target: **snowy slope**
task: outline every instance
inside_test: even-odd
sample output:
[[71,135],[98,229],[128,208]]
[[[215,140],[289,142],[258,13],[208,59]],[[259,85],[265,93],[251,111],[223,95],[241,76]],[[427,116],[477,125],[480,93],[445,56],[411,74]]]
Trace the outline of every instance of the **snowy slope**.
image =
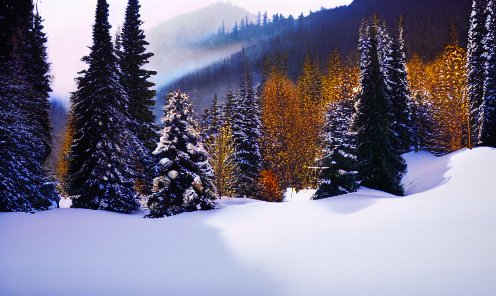
[[187,213],[163,219],[145,220],[140,213],[132,216],[99,211],[62,209],[33,214],[15,213],[0,213],[0,295],[297,295],[496,295],[496,149],[478,148],[473,150],[464,150],[439,158],[426,153],[412,153],[405,155],[410,170],[403,180],[409,195],[400,198],[381,192],[363,188],[358,193],[316,201],[308,201],[309,192],[293,197],[294,202],[276,204],[243,199],[225,199],[220,202],[220,209],[206,212]]

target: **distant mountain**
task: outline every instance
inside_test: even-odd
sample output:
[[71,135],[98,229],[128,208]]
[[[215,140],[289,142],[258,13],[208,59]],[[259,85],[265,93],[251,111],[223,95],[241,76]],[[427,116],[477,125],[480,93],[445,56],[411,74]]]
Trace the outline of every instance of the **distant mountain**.
[[150,43],[149,50],[156,55],[150,59],[149,68],[158,71],[158,75],[152,79],[159,85],[164,85],[180,77],[189,72],[195,71],[200,68],[208,65],[241,50],[243,44],[239,43],[234,43],[216,49],[198,48],[197,43],[212,36],[222,27],[223,23],[226,31],[231,32],[236,22],[239,24],[241,20],[248,19],[252,21],[255,17],[242,7],[235,6],[230,3],[220,3],[220,2],[204,8],[178,16],[160,24],[146,32],[148,42]]
[[[306,54],[309,54],[314,60],[318,58],[324,71],[327,58],[334,48],[338,48],[342,56],[350,55],[353,59],[357,60],[358,33],[361,20],[369,18],[376,14],[387,23],[391,32],[397,28],[400,16],[403,16],[405,41],[409,59],[415,52],[425,61],[433,60],[450,41],[451,24],[454,23],[458,30],[461,47],[466,46],[471,0],[394,0],[356,0],[349,5],[312,13],[306,17],[301,16],[296,19],[279,15],[272,16],[272,21],[265,26],[252,26],[240,31],[223,35],[217,34],[197,41],[197,48],[215,52],[218,49],[233,46],[233,51],[243,45],[250,68],[256,79],[260,79],[264,56],[274,57],[277,52],[285,54],[288,60],[288,71],[291,78],[296,79],[301,73]],[[222,98],[228,90],[237,88],[244,68],[240,51],[228,58],[186,75],[177,80],[162,87],[159,92],[159,97],[169,91],[178,88],[191,94],[198,112],[210,105],[211,99],[216,92]]]

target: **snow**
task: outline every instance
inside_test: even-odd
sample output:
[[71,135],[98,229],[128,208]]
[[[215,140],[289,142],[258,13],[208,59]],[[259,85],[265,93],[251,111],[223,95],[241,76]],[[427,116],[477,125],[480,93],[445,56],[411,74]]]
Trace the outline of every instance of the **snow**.
[[226,198],[219,201],[219,210],[188,213],[161,219],[144,219],[141,212],[132,215],[77,209],[57,209],[34,214],[18,213],[0,213],[0,295],[222,295],[496,295],[496,149],[477,148],[472,150],[463,150],[438,158],[424,152],[404,155],[410,169],[403,179],[408,196],[400,197],[363,187],[356,193],[315,201],[310,200],[311,190],[294,194],[291,202],[269,203],[243,198]]

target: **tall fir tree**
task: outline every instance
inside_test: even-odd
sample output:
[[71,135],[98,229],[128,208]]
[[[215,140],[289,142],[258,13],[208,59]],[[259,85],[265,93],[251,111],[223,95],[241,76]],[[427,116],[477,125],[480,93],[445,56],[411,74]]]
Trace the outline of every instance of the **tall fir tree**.
[[147,203],[150,213],[146,216],[153,219],[191,211],[212,209],[215,205],[215,191],[213,170],[209,162],[209,157],[202,144],[197,124],[194,118],[194,111],[188,95],[179,92],[169,93],[168,102],[164,107],[163,128],[159,142],[154,154],[159,161],[157,165],[157,173],[153,183],[153,192]]
[[486,51],[485,56],[485,77],[483,91],[483,99],[479,132],[479,145],[484,146],[496,147],[496,2],[492,0],[487,1],[487,16],[486,25],[487,33],[483,40],[484,50]]
[[26,42],[17,43],[14,37],[10,60],[2,66],[3,70],[0,74],[0,115],[2,119],[0,123],[0,193],[0,211],[31,211],[48,209],[55,200],[54,186],[45,179],[45,173],[42,168],[43,150],[44,143],[37,134],[38,130],[30,118],[35,116],[28,112],[29,99],[33,93],[33,85],[27,72],[25,60]]
[[146,47],[149,43],[145,39],[144,31],[139,27],[144,23],[140,19],[139,10],[141,6],[138,0],[129,0],[128,3],[125,20],[121,35],[121,49],[119,63],[121,72],[120,83],[124,88],[129,98],[129,112],[131,116],[136,122],[131,131],[138,135],[138,139],[150,150],[155,149],[158,137],[154,123],[155,118],[151,109],[155,104],[154,98],[157,92],[151,89],[155,84],[149,80],[151,76],[156,75],[156,71],[144,70],[143,66],[149,63],[149,59],[155,54],[146,51]]
[[374,21],[364,28],[364,35],[361,42],[361,88],[356,105],[356,112],[353,117],[352,128],[356,132],[357,158],[360,167],[359,176],[362,186],[384,191],[398,195],[403,195],[403,188],[400,183],[403,175],[406,170],[406,164],[398,152],[394,150],[392,145],[393,133],[391,126],[393,119],[390,102],[388,98],[387,82],[381,67],[378,38],[378,23]]
[[128,113],[128,96],[119,82],[117,60],[111,40],[110,31],[111,26],[108,21],[108,5],[106,0],[98,0],[96,10],[96,19],[93,28],[93,43],[90,54],[82,59],[89,65],[88,69],[81,72],[83,76],[78,78],[78,88],[71,98],[70,123],[73,131],[72,142],[68,158],[68,168],[66,184],[66,191],[73,199],[72,207],[105,210],[128,213],[136,209],[138,204],[134,197],[134,179],[138,176],[135,166],[136,152],[142,150],[141,144],[128,129],[131,119]]
[[391,47],[391,57],[388,64],[388,77],[389,75],[388,96],[391,104],[393,120],[392,129],[394,135],[393,148],[397,151],[404,153],[409,151],[412,144],[412,137],[411,110],[409,105],[410,99],[410,91],[408,81],[406,63],[406,55],[403,36],[402,18],[400,16],[400,22],[398,28],[397,36],[392,38]]
[[485,51],[483,43],[483,39],[487,34],[486,23],[487,15],[486,10],[487,0],[472,0],[472,12],[470,18],[470,25],[468,35],[467,58],[467,92],[469,103],[470,128],[471,130],[470,137],[471,143],[475,144],[477,141],[477,136],[479,132],[479,128],[481,123],[481,107],[483,100],[484,93],[485,61]]
[[231,122],[232,138],[235,150],[234,159],[236,166],[234,178],[234,189],[236,194],[240,196],[253,197],[257,194],[257,182],[260,178],[261,166],[261,153],[260,149],[261,127],[261,116],[258,96],[254,90],[252,78],[245,58],[245,71],[240,88],[236,93]]
[[140,28],[143,23],[140,19],[140,15],[139,11],[141,7],[138,0],[129,0],[126,10],[125,21],[122,29],[122,33],[116,36],[116,51],[119,58],[118,63],[120,70],[120,77],[119,82],[123,87],[129,99],[129,113],[132,120],[129,128],[132,133],[136,134],[138,139],[146,149],[138,154],[141,156],[136,160],[138,169],[140,173],[143,177],[137,180],[137,186],[140,192],[144,194],[149,194],[151,187],[151,175],[152,153],[156,146],[158,139],[157,128],[155,124],[155,118],[152,109],[155,104],[155,99],[156,91],[151,89],[155,84],[147,80],[157,72],[143,69],[154,53],[146,52],[146,47],[149,43],[145,39],[144,31]]

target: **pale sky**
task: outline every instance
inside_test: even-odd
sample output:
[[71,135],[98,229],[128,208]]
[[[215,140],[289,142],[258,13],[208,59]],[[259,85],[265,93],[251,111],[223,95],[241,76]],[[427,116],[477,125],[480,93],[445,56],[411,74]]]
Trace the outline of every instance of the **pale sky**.
[[[49,59],[52,64],[51,68],[53,96],[66,100],[69,98],[69,92],[74,91],[76,87],[74,81],[77,76],[77,72],[85,68],[85,64],[80,62],[80,58],[89,53],[88,46],[92,46],[92,27],[94,23],[95,11],[97,0],[35,0],[38,4],[38,8],[41,15],[45,20],[45,32],[48,36],[48,49]],[[254,14],[267,11],[269,17],[276,13],[281,13],[286,17],[292,14],[295,18],[300,14],[308,15],[310,11],[318,11],[321,7],[328,8],[350,4],[353,0],[236,0],[231,0],[232,4],[242,7]],[[218,2],[226,2],[215,0],[177,0],[173,1],[157,0],[141,0],[141,18],[144,22],[143,28],[146,35],[146,30],[164,21],[179,15],[205,7]],[[109,4],[109,20],[114,30],[123,24],[127,0],[106,0]]]

